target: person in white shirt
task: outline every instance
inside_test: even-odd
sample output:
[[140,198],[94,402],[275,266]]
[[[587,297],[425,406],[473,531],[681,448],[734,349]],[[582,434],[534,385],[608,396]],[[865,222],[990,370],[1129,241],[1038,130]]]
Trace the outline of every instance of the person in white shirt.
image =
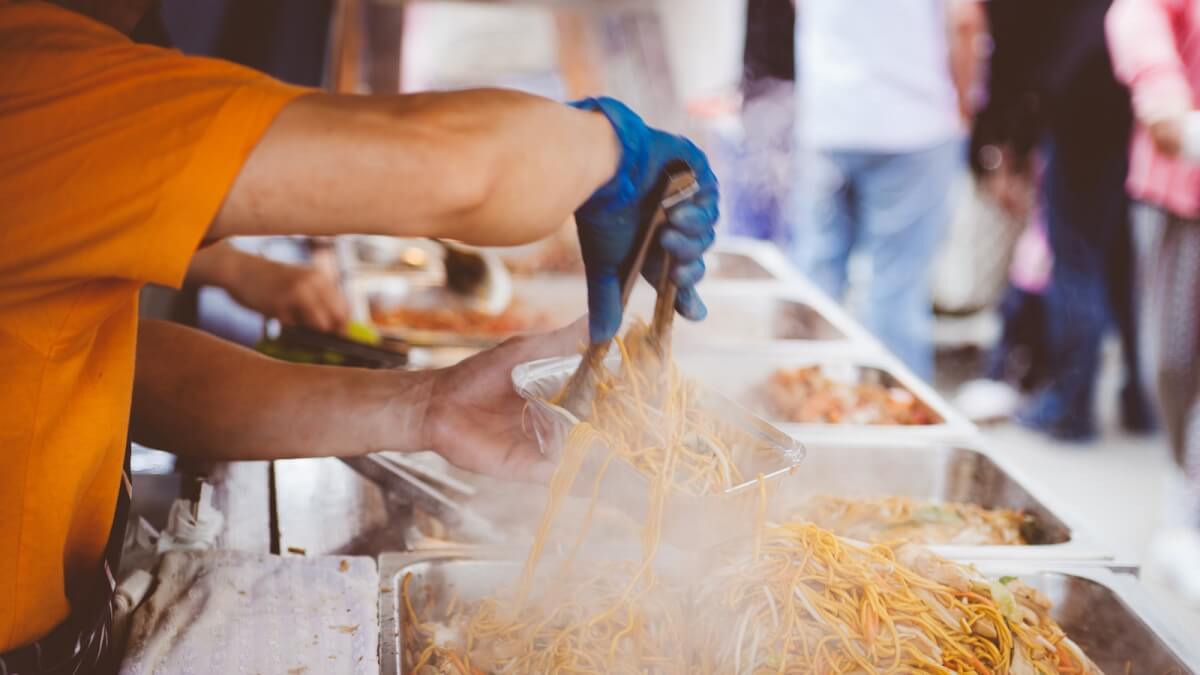
[[963,165],[963,137],[971,70],[976,62],[972,43],[983,23],[978,3],[953,0],[796,0],[797,147],[800,151],[791,249],[793,258],[818,286],[839,300],[846,293],[848,260],[855,250],[869,255],[872,270],[865,324],[921,377],[932,378],[932,306],[929,276],[933,257],[948,217],[948,192],[953,178]]

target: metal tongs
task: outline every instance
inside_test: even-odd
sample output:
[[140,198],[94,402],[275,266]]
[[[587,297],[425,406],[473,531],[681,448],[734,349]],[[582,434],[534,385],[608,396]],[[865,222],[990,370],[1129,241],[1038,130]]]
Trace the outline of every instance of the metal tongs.
[[[649,212],[643,219],[638,247],[624,264],[621,286],[621,299],[622,315],[650,250],[657,242],[660,231],[667,221],[667,211],[698,192],[699,188],[694,172],[685,162],[677,161],[668,165],[664,170],[657,187],[658,199],[649,202]],[[611,345],[611,340],[589,344],[577,369],[568,381],[560,405],[581,420],[587,417],[598,379]],[[664,251],[661,275],[656,285],[657,297],[648,339],[657,347],[660,354],[665,354],[669,346],[677,293],[677,287],[670,277],[671,257]]]
[[403,500],[431,515],[441,518],[468,539],[493,544],[503,543],[500,528],[469,505],[470,499],[478,493],[475,487],[456,478],[449,473],[417,462],[402,453],[382,452],[363,456],[343,457],[342,461],[366,479],[380,486],[389,497]]

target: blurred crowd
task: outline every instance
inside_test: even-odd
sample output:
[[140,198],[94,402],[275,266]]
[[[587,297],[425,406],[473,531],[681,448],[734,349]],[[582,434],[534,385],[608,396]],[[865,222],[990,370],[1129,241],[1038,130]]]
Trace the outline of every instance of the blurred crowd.
[[[855,0],[749,0],[743,93],[743,160],[754,168],[736,175],[768,177],[734,187],[733,226],[742,233],[779,241],[811,279],[836,298],[857,295],[866,325],[918,374],[932,379],[936,259],[952,228],[969,234],[957,252],[969,267],[958,283],[983,283],[988,269],[1003,266],[1009,271],[997,305],[1003,329],[979,376],[961,389],[958,403],[977,417],[1007,417],[1059,440],[1087,441],[1098,433],[1094,411],[1103,340],[1113,334],[1121,343],[1120,419],[1124,430],[1139,433],[1164,428],[1181,474],[1169,503],[1171,529],[1156,538],[1152,555],[1183,594],[1200,603],[1200,225],[1200,2],[1195,0]],[[959,220],[999,213],[985,228]],[[849,291],[848,280],[861,281],[865,291]]]

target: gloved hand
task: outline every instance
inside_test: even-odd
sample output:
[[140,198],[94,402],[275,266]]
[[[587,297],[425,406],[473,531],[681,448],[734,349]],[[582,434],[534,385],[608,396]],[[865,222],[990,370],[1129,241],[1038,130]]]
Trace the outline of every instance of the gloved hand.
[[685,318],[696,321],[703,319],[707,312],[694,287],[706,270],[701,256],[713,242],[718,214],[718,184],[704,153],[686,138],[651,128],[627,106],[611,98],[590,98],[570,103],[575,108],[603,113],[612,125],[622,149],[620,164],[614,177],[594,193],[575,213],[588,286],[590,340],[595,344],[613,337],[621,324],[620,285],[620,267],[635,248],[643,218],[666,166],[675,159],[685,161],[695,173],[699,189],[695,195],[668,210],[668,222],[660,233],[659,242],[647,258],[642,274],[653,283],[657,283],[663,261],[663,249],[672,256],[671,278],[678,287],[676,310]]

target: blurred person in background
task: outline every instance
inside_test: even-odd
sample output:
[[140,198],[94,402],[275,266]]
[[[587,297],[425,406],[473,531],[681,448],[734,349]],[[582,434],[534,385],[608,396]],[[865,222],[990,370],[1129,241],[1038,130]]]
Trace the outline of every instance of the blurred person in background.
[[963,383],[954,399],[955,406],[973,422],[991,422],[1009,419],[1019,408],[1022,396],[1039,389],[1046,383],[1052,364],[1048,341],[1045,297],[1049,284],[1053,262],[1039,209],[1023,209],[1027,222],[1016,240],[1008,274],[1008,285],[998,307],[1001,321],[1000,337],[987,355],[981,377]]
[[726,182],[732,205],[729,216],[731,233],[780,242],[786,241],[785,212],[791,177],[791,150],[793,143],[795,59],[794,44],[795,10],[792,0],[748,0],[742,72],[741,146],[737,172]]
[[1149,561],[1187,602],[1200,605],[1200,111],[1200,2],[1193,0],[1115,0],[1107,18],[1108,34],[1117,73],[1131,88],[1137,124],[1133,137],[1127,187],[1134,201],[1133,214],[1140,280],[1143,346],[1174,458],[1181,469],[1178,484],[1168,491],[1167,527],[1154,538]]
[[1128,92],[1114,77],[1104,38],[1104,16],[1111,0],[993,0],[986,5],[994,49],[991,60],[987,103],[977,116],[972,138],[971,163],[981,182],[1001,204],[1012,204],[1033,190],[1035,156],[1040,167],[1038,197],[1053,260],[1052,274],[1045,298],[1047,352],[1046,386],[1032,396],[1017,414],[1019,423],[1061,440],[1082,441],[1095,437],[1094,392],[1099,373],[1101,342],[1109,326],[1115,322],[1121,337],[1124,383],[1121,392],[1121,421],[1126,430],[1143,431],[1152,428],[1151,414],[1140,385],[1132,291],[1133,282],[1127,198],[1122,187],[1128,161],[1127,141],[1131,120]]
[[931,266],[949,216],[948,189],[963,163],[964,120],[970,112],[968,73],[975,71],[974,26],[982,27],[978,3],[952,0],[797,0],[796,42],[798,174],[791,248],[793,259],[818,286],[838,300],[846,295],[850,255],[859,250],[869,258],[871,273],[864,324],[920,376],[933,378]]
[[184,286],[210,286],[223,289],[239,304],[268,318],[276,319],[285,325],[297,325],[324,332],[341,332],[346,328],[350,319],[349,305],[338,285],[335,271],[312,265],[301,265],[279,262],[237,249],[228,241],[223,241],[197,251],[188,267],[184,282]]

